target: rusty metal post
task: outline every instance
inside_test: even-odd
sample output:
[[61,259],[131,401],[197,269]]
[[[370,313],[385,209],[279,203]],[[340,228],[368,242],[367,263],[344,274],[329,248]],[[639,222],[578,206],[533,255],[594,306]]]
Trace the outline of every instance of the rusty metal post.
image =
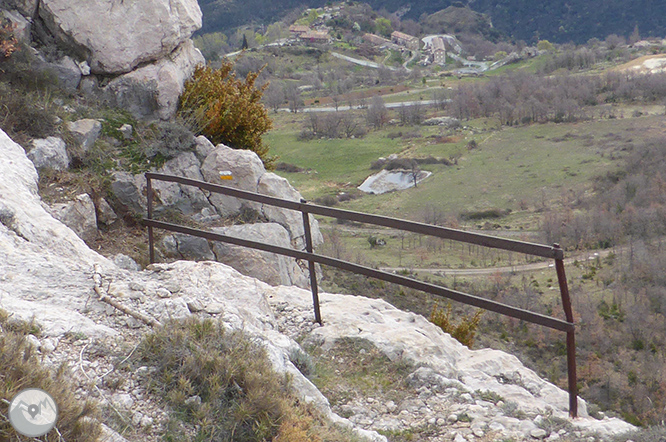
[[[577,400],[577,384],[576,363],[575,330],[566,331],[567,335],[566,343],[567,351],[568,385],[569,389],[569,413],[572,418],[576,418],[578,413]],[[565,272],[563,259],[555,259],[556,270],[560,289],[562,302],[567,322],[572,323],[574,322],[572,307]],[[560,249],[559,244],[554,244],[554,249]]]
[[[316,269],[314,261],[308,259],[308,265],[310,277],[310,282],[313,299],[315,319],[316,322],[322,325],[320,310],[317,281],[316,274]],[[307,253],[313,253],[311,230],[309,218],[309,214],[305,211],[301,211],[302,213],[303,219]],[[301,203],[304,204],[308,202],[302,198]]]
[[[152,220],[152,207],[153,195],[152,182],[150,177],[146,175],[147,181],[147,218]],[[151,264],[155,262],[154,247],[153,228],[149,224],[148,228],[149,250],[149,258]]]

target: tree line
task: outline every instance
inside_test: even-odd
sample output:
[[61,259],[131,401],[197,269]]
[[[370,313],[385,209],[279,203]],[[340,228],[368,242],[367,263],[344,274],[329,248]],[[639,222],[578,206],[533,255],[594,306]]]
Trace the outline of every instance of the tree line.
[[468,84],[462,85],[453,93],[446,107],[450,115],[460,119],[468,119],[484,117],[497,117],[502,125],[527,124],[537,122],[572,122],[590,118],[591,114],[590,106],[608,103],[639,101],[643,103],[662,103],[666,98],[666,73],[636,74],[629,72],[611,72],[602,76],[566,76],[544,77],[521,73],[506,77],[495,77],[484,83]]

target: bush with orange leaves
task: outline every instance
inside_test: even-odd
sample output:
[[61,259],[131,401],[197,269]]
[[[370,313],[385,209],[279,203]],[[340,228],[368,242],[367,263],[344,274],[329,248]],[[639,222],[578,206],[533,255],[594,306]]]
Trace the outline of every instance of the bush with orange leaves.
[[14,35],[15,26],[7,21],[0,19],[0,60],[9,58],[12,54],[14,52],[19,49],[19,44]]
[[214,69],[208,66],[197,67],[193,76],[186,84],[180,99],[180,115],[188,121],[193,121],[202,134],[206,136],[213,144],[223,143],[233,148],[253,150],[259,156],[267,168],[272,168],[275,158],[269,155],[267,146],[261,138],[273,125],[264,106],[260,100],[267,85],[256,87],[255,83],[260,72],[249,72],[244,81],[237,78],[233,70],[233,64],[225,60],[219,69]]

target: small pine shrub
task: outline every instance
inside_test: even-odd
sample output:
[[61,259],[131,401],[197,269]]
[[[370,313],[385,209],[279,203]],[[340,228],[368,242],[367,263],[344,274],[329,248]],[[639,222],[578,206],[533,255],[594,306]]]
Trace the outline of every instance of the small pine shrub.
[[214,144],[224,143],[234,148],[252,150],[259,156],[267,168],[272,168],[275,159],[269,155],[267,146],[261,137],[273,126],[261,99],[266,86],[256,88],[255,83],[260,72],[249,72],[244,81],[237,79],[233,71],[233,64],[225,60],[220,68],[216,70],[210,67],[197,67],[193,76],[186,84],[180,99],[180,115],[187,121],[194,121],[206,137]]
[[449,303],[446,308],[440,308],[435,304],[429,320],[464,345],[471,348],[474,341],[474,337],[480,321],[483,312],[479,309],[471,318],[467,316],[462,316],[458,324],[452,323],[452,305]]

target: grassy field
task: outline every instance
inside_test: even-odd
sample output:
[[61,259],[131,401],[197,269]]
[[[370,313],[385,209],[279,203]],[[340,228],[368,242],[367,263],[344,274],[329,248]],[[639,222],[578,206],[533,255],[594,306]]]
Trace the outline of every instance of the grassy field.
[[[512,210],[508,221],[524,229],[536,228],[532,220],[534,212],[559,204],[563,201],[590,192],[593,178],[615,168],[618,160],[623,157],[627,145],[661,129],[665,116],[653,115],[646,117],[603,120],[569,124],[541,124],[492,131],[493,121],[474,121],[477,130],[461,130],[443,142],[428,137],[433,128],[394,127],[371,133],[363,139],[320,140],[300,142],[295,139],[298,130],[295,126],[276,129],[266,137],[273,151],[283,161],[311,170],[306,173],[283,173],[308,199],[357,187],[371,173],[370,164],[379,157],[395,153],[403,157],[449,157],[461,155],[455,166],[436,165],[423,167],[434,174],[415,189],[380,195],[369,195],[344,203],[343,208],[415,219],[424,206],[431,205],[441,212],[454,214],[491,209]],[[388,133],[400,131],[422,133],[420,138],[387,138]],[[474,138],[480,147],[469,152],[464,146]]]
[[334,194],[349,188],[355,188],[369,175],[367,171],[371,162],[382,156],[386,156],[396,151],[398,147],[398,140],[391,140],[385,137],[380,133],[371,133],[362,139],[353,140],[347,139],[327,139],[307,141],[297,141],[297,135],[300,129],[296,128],[274,131],[267,135],[266,139],[271,148],[271,152],[279,156],[279,161],[294,164],[309,171],[302,173],[279,173],[287,178],[305,197],[309,199],[328,194]]

